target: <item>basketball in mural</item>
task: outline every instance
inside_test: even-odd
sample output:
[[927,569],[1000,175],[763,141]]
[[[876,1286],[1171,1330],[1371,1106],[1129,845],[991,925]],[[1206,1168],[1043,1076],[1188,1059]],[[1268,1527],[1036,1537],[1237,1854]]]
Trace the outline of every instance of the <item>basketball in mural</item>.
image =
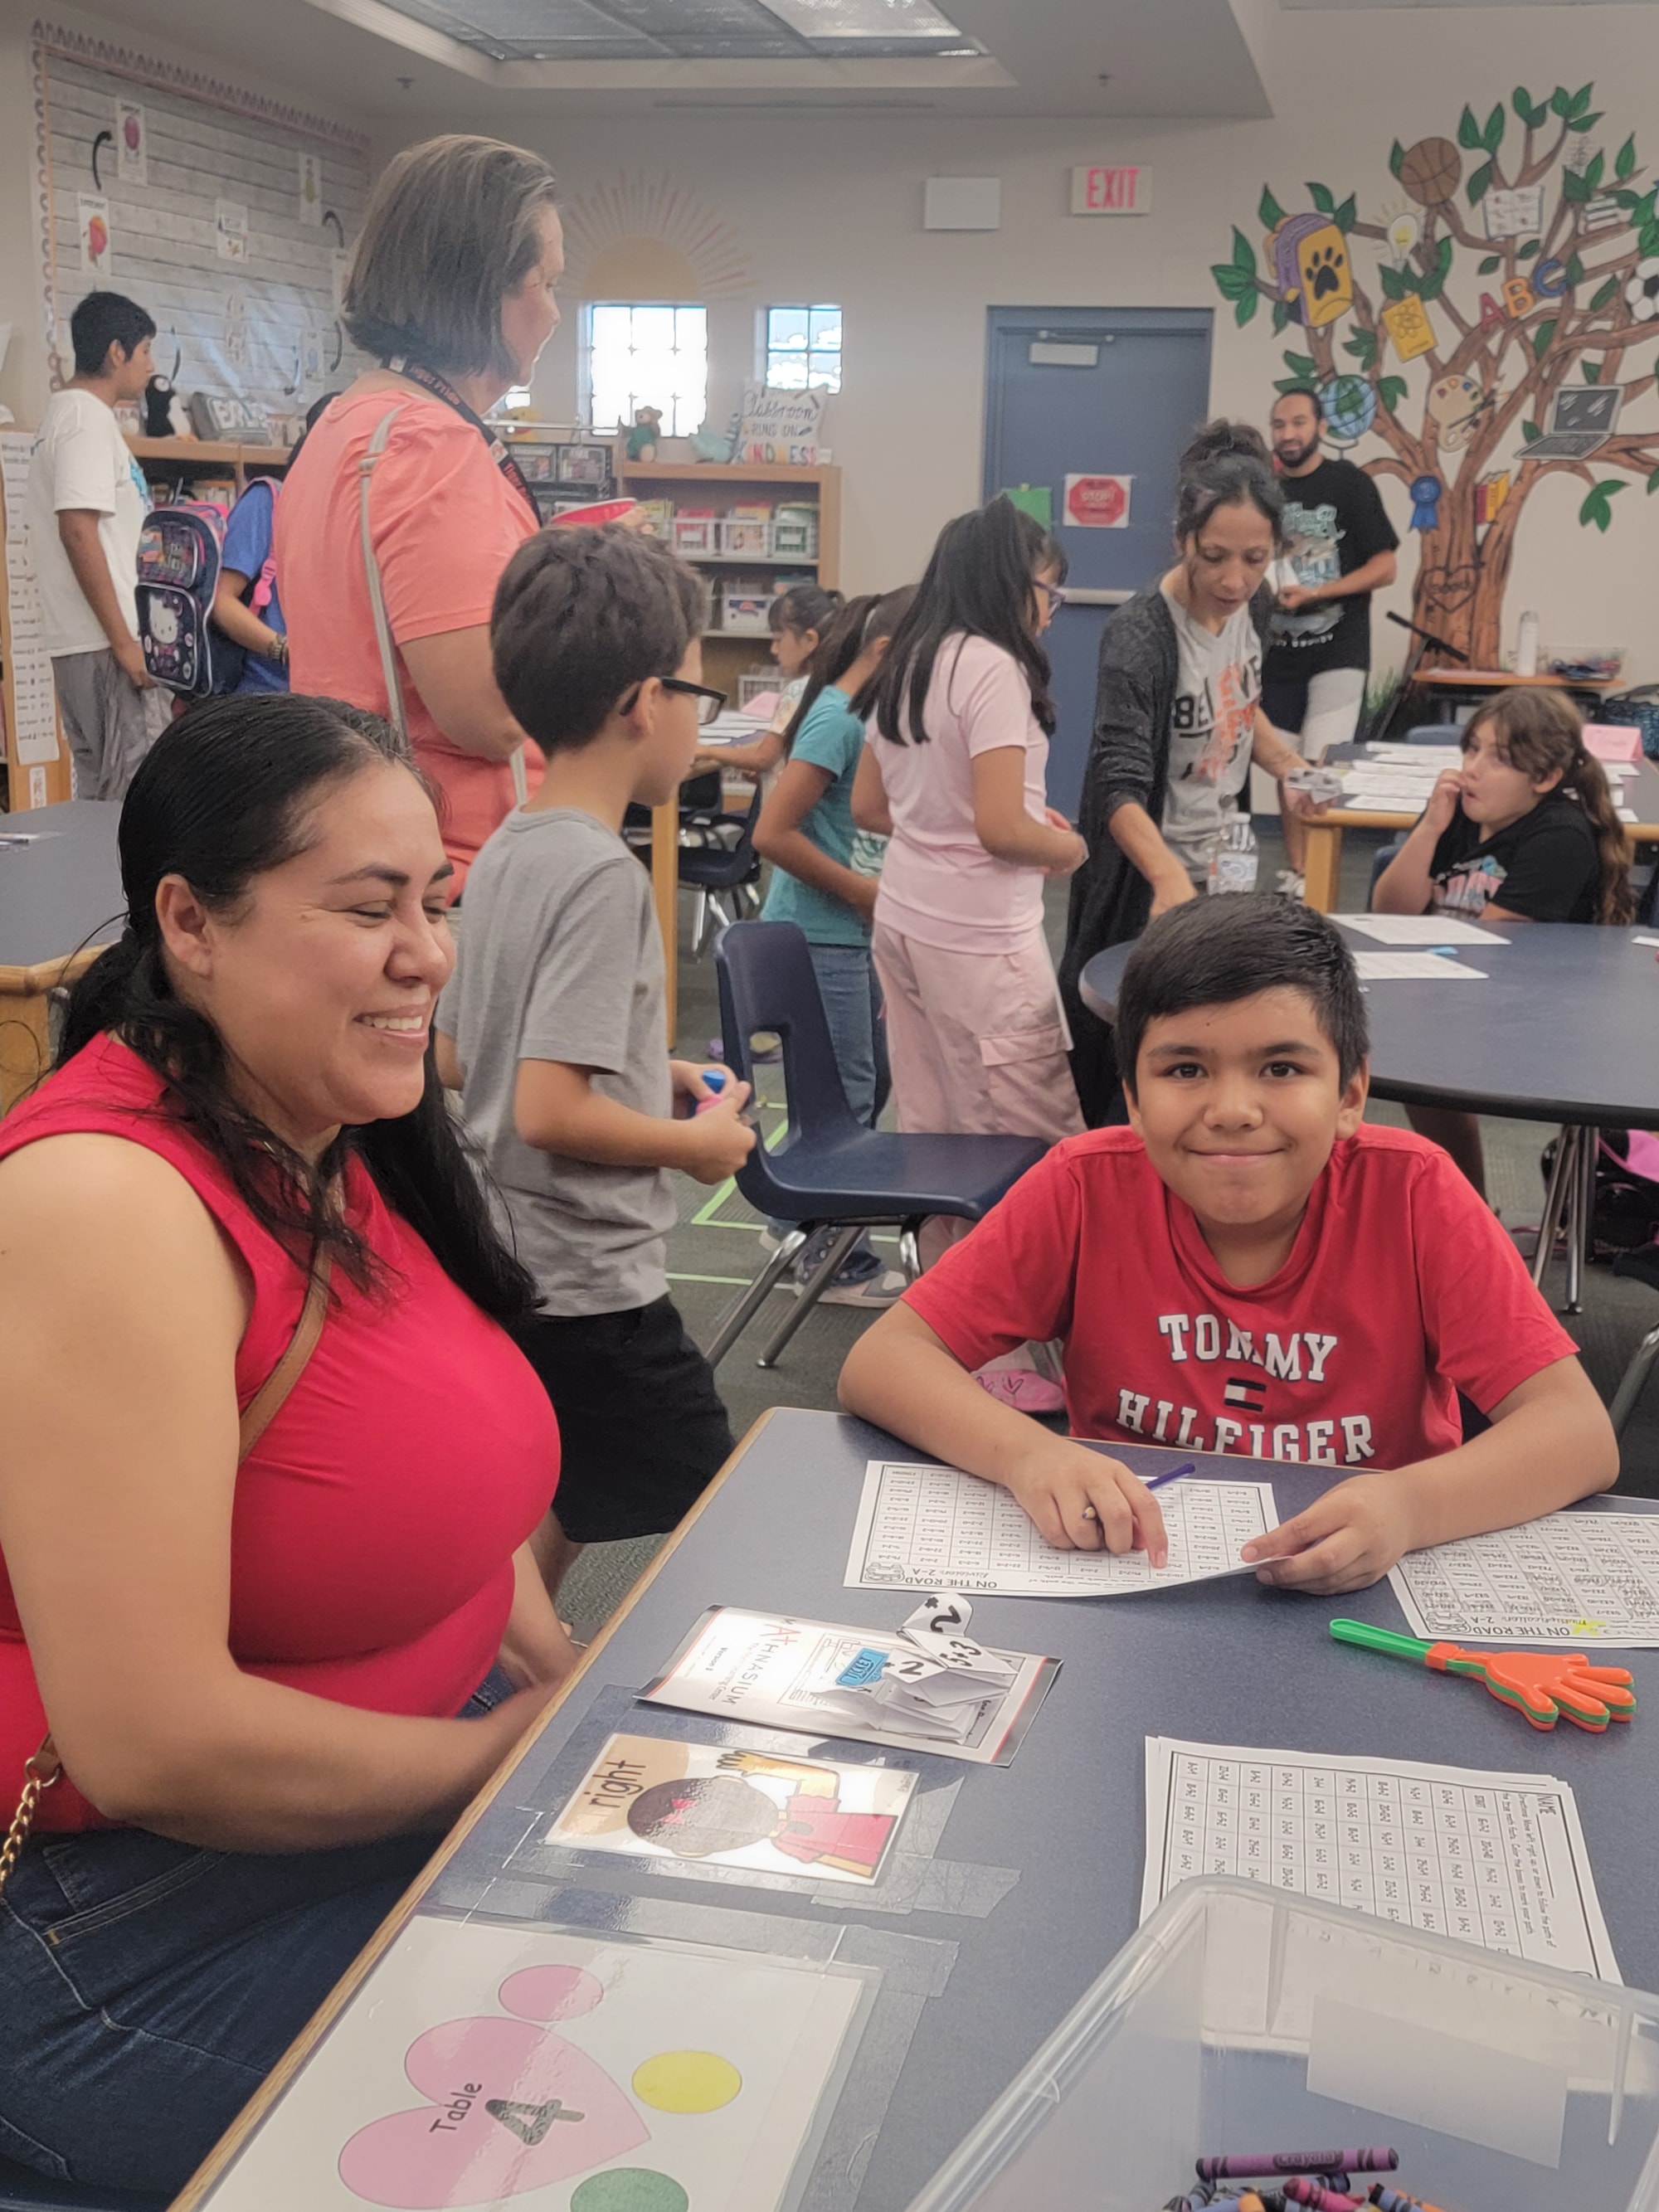
[[1425,207],[1437,207],[1451,200],[1462,179],[1462,161],[1456,147],[1448,139],[1433,136],[1419,141],[1406,151],[1399,172],[1399,180],[1412,198]]
[[1372,426],[1377,410],[1377,395],[1368,380],[1353,373],[1336,376],[1322,387],[1320,394],[1327,434],[1334,442],[1348,445],[1358,441]]

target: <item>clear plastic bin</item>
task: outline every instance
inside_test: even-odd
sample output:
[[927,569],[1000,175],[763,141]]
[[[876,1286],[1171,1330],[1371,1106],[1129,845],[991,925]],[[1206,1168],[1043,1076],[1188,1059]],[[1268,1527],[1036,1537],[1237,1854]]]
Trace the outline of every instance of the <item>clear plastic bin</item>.
[[1401,2153],[1399,2186],[1449,2212],[1659,2212],[1659,1997],[1523,1963],[1231,1878],[1183,1883],[1143,1926],[908,2209],[912,2212],[1152,2212],[1192,2183],[1200,2154],[1391,2145]]

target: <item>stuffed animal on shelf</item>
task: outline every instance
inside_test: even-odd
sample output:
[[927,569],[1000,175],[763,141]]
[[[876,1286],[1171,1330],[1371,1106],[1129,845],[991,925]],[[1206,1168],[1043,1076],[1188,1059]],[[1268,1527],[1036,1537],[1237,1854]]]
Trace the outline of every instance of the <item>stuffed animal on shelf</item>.
[[650,463],[656,459],[660,434],[661,410],[650,407],[641,407],[636,411],[634,426],[629,433],[626,450],[628,461]]

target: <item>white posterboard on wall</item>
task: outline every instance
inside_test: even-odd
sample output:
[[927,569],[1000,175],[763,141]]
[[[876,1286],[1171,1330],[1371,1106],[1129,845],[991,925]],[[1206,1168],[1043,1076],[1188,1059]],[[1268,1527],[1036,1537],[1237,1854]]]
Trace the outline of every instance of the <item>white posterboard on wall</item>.
[[365,365],[349,346],[337,312],[338,262],[356,238],[370,183],[368,140],[338,125],[76,33],[42,25],[35,40],[36,172],[42,302],[54,384],[72,374],[68,323],[76,303],[96,285],[123,292],[145,307],[158,325],[155,363],[179,390],[248,398],[277,416],[299,416],[324,392],[341,388]]

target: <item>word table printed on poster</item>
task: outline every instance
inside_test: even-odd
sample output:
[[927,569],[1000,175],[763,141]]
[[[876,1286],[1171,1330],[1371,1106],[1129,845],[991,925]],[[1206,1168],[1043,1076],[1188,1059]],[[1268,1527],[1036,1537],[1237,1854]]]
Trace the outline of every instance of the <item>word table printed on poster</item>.
[[[1271,1484],[1181,1480],[1158,1492],[1170,1547],[1167,1565],[1153,1571],[1144,1551],[1122,1554],[1059,1548],[1048,1543],[1011,1493],[1001,1486],[943,1466],[876,1460],[868,1463],[845,1580],[847,1587],[921,1589],[1032,1596],[1115,1596],[1251,1571],[1238,1558],[1242,1547],[1277,1523]],[[1146,1478],[1175,1463],[1175,1455],[1115,1445],[1113,1454]]]

